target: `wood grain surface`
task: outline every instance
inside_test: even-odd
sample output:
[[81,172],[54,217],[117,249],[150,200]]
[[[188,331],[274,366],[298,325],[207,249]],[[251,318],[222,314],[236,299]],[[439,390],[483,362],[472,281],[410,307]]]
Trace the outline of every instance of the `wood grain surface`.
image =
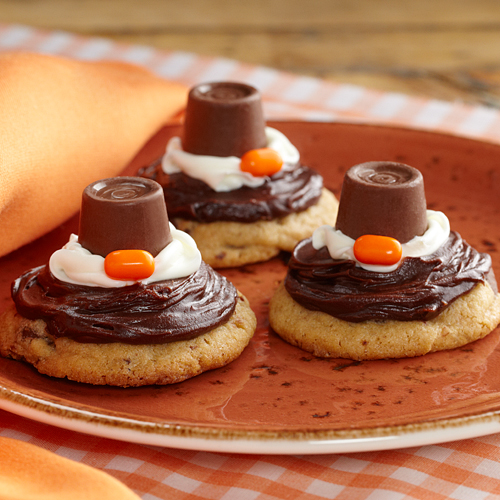
[[121,42],[148,45],[162,49],[189,51],[204,55],[226,57],[304,75],[316,76],[338,82],[358,84],[387,91],[396,91],[436,98],[500,106],[500,1],[496,0],[296,0],[257,0],[253,1],[223,0],[0,0],[0,22],[25,24],[52,30],[64,30],[87,35],[107,37]]

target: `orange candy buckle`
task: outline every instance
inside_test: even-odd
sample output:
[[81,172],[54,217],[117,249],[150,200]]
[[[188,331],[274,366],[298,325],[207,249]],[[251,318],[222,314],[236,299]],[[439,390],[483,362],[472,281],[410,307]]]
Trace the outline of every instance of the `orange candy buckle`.
[[145,279],[149,277],[153,274],[155,267],[154,257],[148,252],[144,250],[133,249],[121,250],[114,251],[108,254],[105,259],[104,266],[105,272],[110,278],[124,281]]
[[283,161],[280,155],[274,150],[270,148],[262,148],[248,151],[242,156],[240,166],[241,171],[249,173],[255,176],[271,176],[279,171],[283,165]]
[[355,258],[362,263],[372,265],[381,265],[390,266],[398,263],[402,256],[402,247],[399,241],[391,237],[376,235],[364,235],[356,239],[353,248]]

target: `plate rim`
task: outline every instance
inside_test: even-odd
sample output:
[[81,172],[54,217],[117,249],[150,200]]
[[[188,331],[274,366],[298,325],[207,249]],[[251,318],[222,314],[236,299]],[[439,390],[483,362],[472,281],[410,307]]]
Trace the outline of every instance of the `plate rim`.
[[198,451],[240,453],[256,453],[268,455],[289,454],[310,455],[332,453],[346,453],[391,450],[474,438],[500,432],[500,411],[491,411],[479,414],[396,426],[389,426],[347,430],[320,430],[305,432],[274,432],[272,437],[256,431],[232,431],[224,433],[210,429],[203,429],[196,426],[140,421],[133,418],[119,417],[59,404],[24,394],[0,384],[0,409],[42,423],[94,436],[145,445],[152,445]]

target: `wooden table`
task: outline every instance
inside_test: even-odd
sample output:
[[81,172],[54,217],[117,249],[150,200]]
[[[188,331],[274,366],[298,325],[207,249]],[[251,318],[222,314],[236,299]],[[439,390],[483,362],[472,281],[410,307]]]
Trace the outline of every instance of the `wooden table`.
[[301,74],[315,76],[340,82],[358,84],[387,91],[398,91],[441,99],[500,106],[500,2],[496,0],[420,0],[412,2],[401,0],[257,0],[253,1],[203,0],[40,0],[32,1],[0,0],[0,22],[25,24],[38,27],[106,37],[122,42],[144,44],[164,49],[189,51],[212,56],[221,56]]

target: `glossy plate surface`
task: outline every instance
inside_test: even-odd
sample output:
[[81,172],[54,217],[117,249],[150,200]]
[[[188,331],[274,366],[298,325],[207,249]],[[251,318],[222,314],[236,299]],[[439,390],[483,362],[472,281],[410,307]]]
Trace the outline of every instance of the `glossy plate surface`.
[[[222,271],[249,299],[258,317],[258,329],[251,343],[240,357],[230,365],[172,386],[133,388],[96,387],[43,376],[24,363],[0,358],[0,408],[46,423],[87,433],[135,442],[191,449],[248,453],[327,453],[376,450],[420,445],[473,437],[500,431],[500,365],[499,328],[484,339],[460,349],[409,359],[357,362],[339,359],[320,359],[287,344],[269,330],[267,315],[268,301],[287,270],[283,258],[276,258],[270,262]],[[429,209],[443,210],[450,218],[451,226],[476,248],[492,254],[496,275],[500,276],[498,253],[500,241],[500,146],[452,136],[399,128],[353,124],[281,122],[272,124],[283,131],[301,151],[303,161],[323,174],[326,186],[338,195],[345,170],[357,163],[374,160],[395,160],[414,166],[423,172]],[[76,217],[50,234],[0,260],[0,307],[3,311],[10,303],[10,282],[25,270],[47,262],[49,255],[67,241],[70,232],[78,232]],[[138,155],[127,170],[128,175],[160,156],[168,138],[178,132],[178,126],[164,128]]]

